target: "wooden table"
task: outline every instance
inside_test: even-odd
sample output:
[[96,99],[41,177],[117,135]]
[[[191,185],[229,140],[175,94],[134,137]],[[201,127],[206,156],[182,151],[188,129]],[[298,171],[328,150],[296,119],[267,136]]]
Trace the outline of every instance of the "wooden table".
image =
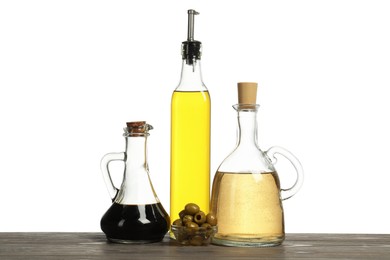
[[250,248],[224,247],[211,245],[202,247],[180,246],[166,238],[160,243],[137,245],[128,245],[108,243],[103,233],[0,233],[0,259],[85,259],[195,259],[200,260],[213,259],[318,259],[322,260],[329,259],[363,259],[367,260],[390,259],[390,234],[375,235],[359,234],[287,234],[286,239],[282,246],[263,248]]

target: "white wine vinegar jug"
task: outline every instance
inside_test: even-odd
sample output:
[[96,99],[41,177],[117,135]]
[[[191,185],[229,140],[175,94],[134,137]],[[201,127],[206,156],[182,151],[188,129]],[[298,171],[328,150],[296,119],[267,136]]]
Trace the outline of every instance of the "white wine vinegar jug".
[[[284,219],[282,201],[291,197],[299,190],[303,180],[303,169],[297,158],[285,149],[274,146],[265,152],[261,151],[257,143],[257,112],[259,107],[256,103],[257,83],[238,83],[239,104],[233,106],[238,114],[238,136],[237,145],[233,152],[222,162],[215,175],[213,183],[211,203],[211,212],[217,216],[218,226],[218,231],[212,242],[217,245],[251,247],[272,246],[280,245],[283,241],[285,236],[284,229]],[[296,169],[297,177],[295,184],[287,189],[281,189],[278,174],[274,167],[275,154],[280,154],[289,160]]]

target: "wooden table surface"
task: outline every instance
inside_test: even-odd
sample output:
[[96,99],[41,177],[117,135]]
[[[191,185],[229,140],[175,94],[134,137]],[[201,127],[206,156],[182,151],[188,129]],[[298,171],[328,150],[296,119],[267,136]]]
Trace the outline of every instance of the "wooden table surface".
[[136,245],[115,244],[107,242],[103,233],[0,233],[0,259],[97,259],[195,259],[199,260],[210,259],[318,259],[322,260],[329,259],[363,259],[367,260],[390,259],[390,234],[373,235],[375,234],[287,234],[283,245],[277,247],[259,248],[246,248],[214,246],[214,245],[198,247],[184,246],[179,246],[168,238],[159,243]]

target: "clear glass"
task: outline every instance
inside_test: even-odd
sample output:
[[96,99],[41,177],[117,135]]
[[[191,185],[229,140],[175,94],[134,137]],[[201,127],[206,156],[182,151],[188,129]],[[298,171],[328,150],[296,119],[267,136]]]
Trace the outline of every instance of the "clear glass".
[[[261,151],[257,142],[257,112],[260,105],[245,105],[241,104],[233,106],[238,113],[238,134],[236,147],[233,151],[222,163],[219,167],[214,178],[211,202],[211,212],[217,216],[218,224],[218,230],[213,239],[212,243],[220,245],[250,247],[272,246],[279,245],[283,242],[285,236],[284,229],[284,218],[282,200],[293,196],[300,188],[303,178],[303,170],[298,160],[288,151],[280,147],[272,147],[266,152]],[[294,185],[288,189],[281,189],[278,175],[271,158],[275,158],[275,154],[281,154],[291,162],[297,171],[297,179]]]
[[[125,128],[126,151],[121,153],[110,153],[105,155],[101,161],[101,168],[110,196],[113,201],[112,205],[104,215],[101,220],[101,228],[106,235],[108,240],[119,243],[144,243],[161,241],[168,230],[170,225],[170,221],[154,190],[150,179],[147,158],[147,143],[148,131],[152,129],[151,125],[141,122],[134,126]],[[124,161],[125,167],[122,184],[119,190],[113,184],[109,170],[109,163],[115,160]]]
[[208,91],[208,90],[204,83],[202,78],[201,65],[201,60],[199,59],[193,59],[192,64],[187,64],[186,60],[184,58],[182,61],[182,66],[180,80],[178,85],[175,90],[176,91]]
[[[207,214],[209,209],[210,193],[210,98],[209,93],[202,80],[200,62],[198,59],[193,59],[192,64],[187,64],[186,60],[183,61],[180,83],[173,93],[171,104],[171,158],[170,193],[170,214],[172,222],[179,217],[179,212],[184,209],[185,205],[190,202],[198,204],[203,211]],[[170,236],[174,238],[172,231]]]

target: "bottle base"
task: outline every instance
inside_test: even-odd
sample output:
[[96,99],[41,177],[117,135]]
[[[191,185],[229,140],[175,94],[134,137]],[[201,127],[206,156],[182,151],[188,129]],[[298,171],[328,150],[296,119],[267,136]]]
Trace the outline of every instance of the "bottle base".
[[270,247],[277,246],[281,245],[284,240],[284,236],[275,236],[273,237],[249,238],[233,237],[214,237],[211,242],[212,244],[216,245],[234,247]]
[[131,240],[119,239],[111,238],[107,237],[107,240],[113,243],[126,244],[145,244],[159,242],[163,239],[147,240]]

